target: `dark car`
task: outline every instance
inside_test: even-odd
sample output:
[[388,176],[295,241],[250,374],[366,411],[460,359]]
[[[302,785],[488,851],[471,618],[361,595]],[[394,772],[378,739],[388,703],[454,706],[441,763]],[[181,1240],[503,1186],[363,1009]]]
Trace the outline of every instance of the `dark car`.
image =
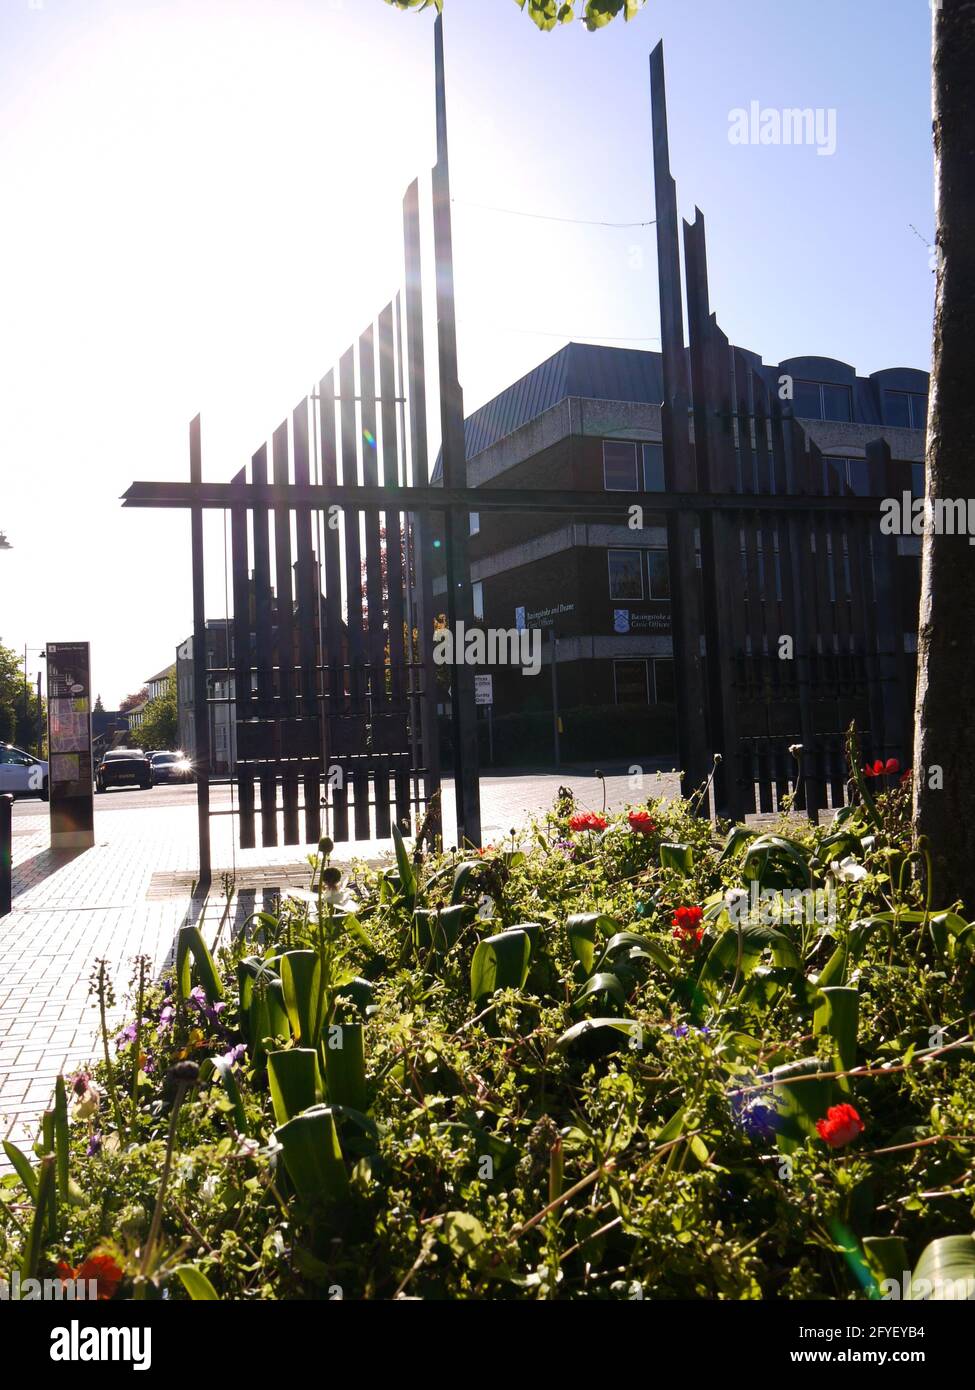
[[151,765],[141,749],[120,748],[107,751],[97,769],[96,778],[96,790],[103,793],[110,787],[136,786],[146,790],[152,786],[153,780]]
[[176,752],[155,752],[149,756],[154,784],[159,784],[165,782],[176,782],[180,783],[192,780],[192,766],[190,762],[182,751]]

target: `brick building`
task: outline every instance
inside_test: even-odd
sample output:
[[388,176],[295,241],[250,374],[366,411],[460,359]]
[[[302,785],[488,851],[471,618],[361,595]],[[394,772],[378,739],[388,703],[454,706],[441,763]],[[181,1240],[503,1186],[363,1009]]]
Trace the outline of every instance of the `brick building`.
[[[542,672],[532,677],[510,667],[494,669],[493,739],[496,762],[551,760],[557,718],[561,719],[560,753],[563,758],[669,755],[676,751],[670,578],[664,517],[653,512],[653,496],[664,491],[661,421],[662,375],[659,353],[570,343],[466,419],[465,436],[469,485],[644,492],[648,495],[640,529],[565,515],[473,513],[470,524],[470,553],[476,617],[485,627],[542,629],[544,646]],[[879,499],[922,490],[928,374],[912,368],[889,368],[863,378],[849,365],[830,358],[800,357],[769,366],[747,351],[743,355],[778,397],[791,392],[793,414],[824,455],[823,468],[834,473],[831,490],[878,497],[878,525],[873,544],[896,546],[896,620],[903,637],[905,676],[913,683],[919,577],[920,538],[880,535]],[[872,476],[866,460],[867,443],[885,439],[892,458],[887,477]],[[762,600],[779,585],[779,556],[777,551],[761,568]],[[739,478],[749,478],[756,456],[743,457],[738,449]],[[742,572],[727,577],[745,595],[744,550]],[[434,580],[435,597],[446,591],[442,576]]]

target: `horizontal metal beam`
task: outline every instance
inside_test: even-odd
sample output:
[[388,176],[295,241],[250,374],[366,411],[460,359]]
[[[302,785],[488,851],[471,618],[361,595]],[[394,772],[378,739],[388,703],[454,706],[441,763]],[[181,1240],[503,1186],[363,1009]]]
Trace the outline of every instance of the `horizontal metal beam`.
[[352,511],[397,510],[406,512],[443,511],[452,507],[481,512],[540,512],[616,516],[638,506],[649,512],[675,512],[709,510],[734,511],[852,513],[876,512],[880,498],[844,496],[701,493],[600,492],[525,488],[456,488],[294,484],[200,483],[135,481],[121,498],[125,507],[229,509],[232,505],[324,509],[335,506]]

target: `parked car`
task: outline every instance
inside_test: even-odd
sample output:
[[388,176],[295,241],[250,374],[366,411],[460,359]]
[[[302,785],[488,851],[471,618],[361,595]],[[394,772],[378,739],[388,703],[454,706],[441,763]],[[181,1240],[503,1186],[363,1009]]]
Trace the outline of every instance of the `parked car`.
[[103,793],[110,787],[138,786],[143,789],[149,789],[152,785],[152,767],[142,750],[130,748],[119,748],[107,751],[97,769],[96,778],[96,790]]
[[176,782],[180,783],[192,780],[192,766],[190,762],[182,751],[175,752],[158,752],[148,755],[151,766],[154,784],[159,784],[165,782]]
[[9,793],[15,796],[37,796],[46,801],[49,796],[49,775],[48,762],[37,758],[12,745],[0,744],[0,794]]

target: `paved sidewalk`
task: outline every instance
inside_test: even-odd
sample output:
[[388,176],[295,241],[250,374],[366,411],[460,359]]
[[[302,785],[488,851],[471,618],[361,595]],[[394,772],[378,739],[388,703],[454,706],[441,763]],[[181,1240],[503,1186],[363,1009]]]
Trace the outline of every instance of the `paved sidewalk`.
[[[0,1135],[27,1149],[33,1141],[41,1115],[49,1105],[57,1075],[73,1071],[98,1054],[97,1017],[87,987],[95,959],[106,958],[118,997],[111,1026],[123,1023],[133,956],[147,954],[158,972],[166,965],[180,924],[198,920],[211,943],[227,914],[238,923],[267,903],[283,885],[308,883],[307,849],[295,846],[242,851],[234,847],[235,817],[212,818],[213,882],[208,899],[193,899],[198,838],[195,807],[186,800],[140,802],[134,792],[131,804],[96,813],[96,845],[84,853],[51,852],[46,808],[23,802],[14,807],[14,911],[0,921]],[[599,810],[603,804],[603,784],[589,775],[566,773],[486,776],[482,781],[483,842],[498,840],[550,805],[560,784],[572,787],[582,806]],[[652,795],[674,795],[677,780],[672,774],[648,775],[643,791],[631,788],[626,774],[606,777],[606,798],[609,809]],[[392,850],[391,841],[370,841],[337,846],[336,859],[378,859]],[[456,842],[450,783],[444,783],[445,844]],[[221,882],[223,873],[235,875],[236,891],[228,904]],[[0,1151],[0,1172],[9,1165]]]

